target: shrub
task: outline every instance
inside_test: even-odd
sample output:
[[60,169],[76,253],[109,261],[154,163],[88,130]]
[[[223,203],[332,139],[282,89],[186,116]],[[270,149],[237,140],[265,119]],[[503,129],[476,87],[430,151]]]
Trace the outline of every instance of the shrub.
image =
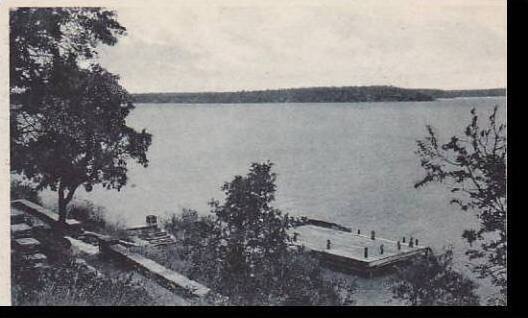
[[134,282],[131,275],[120,275],[110,278],[96,273],[84,271],[80,266],[72,262],[38,270],[23,270],[19,268],[13,268],[12,277],[12,305],[37,305],[41,306],[58,305],[106,305],[110,306],[123,305],[152,305],[154,301],[140,282]]
[[395,298],[405,300],[409,305],[432,306],[456,306],[479,305],[479,298],[475,293],[477,286],[474,282],[464,276],[452,268],[453,253],[452,250],[447,250],[443,254],[437,255],[430,254],[426,256],[416,258],[411,263],[409,267],[404,268],[400,268],[396,276],[393,288],[393,293]]
[[72,204],[69,211],[69,216],[81,222],[84,229],[91,231],[95,231],[121,239],[126,240],[129,236],[126,230],[126,226],[119,221],[113,222],[106,220],[106,210],[104,207],[98,206],[87,200],[83,201]]
[[41,205],[42,203],[39,193],[31,184],[23,182],[19,180],[12,180],[10,186],[10,196],[11,200],[21,199],[25,199]]
[[227,298],[230,305],[343,305],[352,303],[353,285],[343,280],[326,281],[323,276],[319,263],[302,249],[298,250],[290,244],[290,240],[287,230],[290,226],[290,218],[269,204],[274,200],[275,184],[275,174],[271,172],[271,163],[251,164],[250,172],[246,177],[236,176],[232,182],[225,184],[222,188],[226,194],[225,204],[221,204],[217,201],[211,201],[211,207],[215,216],[199,217],[196,211],[184,210],[181,216],[173,215],[165,224],[166,229],[182,241],[181,249],[172,247],[173,253],[158,255],[164,262],[184,264],[180,269],[185,275],[206,285]]

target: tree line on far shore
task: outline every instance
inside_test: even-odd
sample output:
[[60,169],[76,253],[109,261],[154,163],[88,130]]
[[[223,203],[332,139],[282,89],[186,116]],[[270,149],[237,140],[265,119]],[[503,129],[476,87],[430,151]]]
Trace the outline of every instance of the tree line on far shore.
[[467,90],[410,89],[401,88],[392,86],[358,86],[354,87],[314,87],[248,91],[226,92],[180,93],[149,93],[133,94],[134,101],[138,103],[330,103],[359,102],[430,101],[440,98],[495,96],[505,96],[506,90],[501,88],[493,89]]

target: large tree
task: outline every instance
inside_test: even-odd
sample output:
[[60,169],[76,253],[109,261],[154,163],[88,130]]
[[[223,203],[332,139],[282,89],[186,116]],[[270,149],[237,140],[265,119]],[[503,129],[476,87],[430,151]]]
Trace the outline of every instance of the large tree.
[[276,174],[272,172],[272,162],[252,163],[249,172],[246,176],[237,176],[230,182],[226,182],[222,188],[225,194],[225,202],[214,201],[210,203],[216,218],[210,229],[208,238],[193,251],[193,264],[196,269],[205,274],[205,280],[222,295],[227,296],[232,304],[245,305],[340,305],[351,303],[353,286],[345,281],[326,281],[319,263],[302,250],[297,250],[291,246],[291,239],[286,231],[291,225],[291,219],[272,206],[275,197],[276,185]]
[[[417,141],[418,147],[417,152],[421,159],[421,164],[426,172],[425,177],[414,186],[420,187],[432,182],[445,183],[456,196],[452,198],[451,202],[460,206],[462,210],[471,210],[477,212],[481,225],[478,230],[467,229],[462,235],[472,246],[467,253],[472,259],[481,259],[485,261],[474,268],[482,277],[490,277],[493,283],[499,287],[504,302],[506,290],[506,253],[507,249],[506,222],[507,203],[506,196],[506,125],[497,122],[498,107],[496,105],[488,118],[488,125],[482,127],[475,109],[471,110],[472,120],[465,129],[463,137],[453,136],[447,143],[441,144],[431,126],[427,126],[428,135],[425,139]],[[481,243],[479,249],[472,245],[476,240]]]
[[117,42],[117,37],[125,32],[125,28],[116,21],[114,12],[98,8],[18,8],[10,12],[10,72],[11,170],[37,182],[37,189],[49,188],[58,192],[59,219],[65,222],[67,215],[67,205],[80,185],[90,192],[95,184],[101,184],[106,188],[120,189],[127,182],[127,159],[134,159],[143,166],[147,166],[146,152],[151,143],[151,135],[144,131],[138,132],[126,125],[126,117],[134,107],[129,94],[118,82],[118,77],[102,68],[94,58],[97,54],[97,47],[102,44],[113,45]]
[[258,295],[259,290],[262,285],[259,279],[264,274],[268,279],[273,269],[272,263],[284,256],[287,252],[289,237],[286,231],[289,226],[289,219],[278,210],[273,208],[271,204],[275,197],[276,188],[275,184],[276,174],[271,172],[272,164],[268,163],[259,164],[253,163],[247,176],[236,176],[231,182],[227,182],[223,185],[222,189],[226,195],[225,201],[222,205],[217,201],[211,201],[212,211],[217,216],[221,243],[219,247],[222,266],[223,279],[232,295],[246,295],[246,299],[251,295]]

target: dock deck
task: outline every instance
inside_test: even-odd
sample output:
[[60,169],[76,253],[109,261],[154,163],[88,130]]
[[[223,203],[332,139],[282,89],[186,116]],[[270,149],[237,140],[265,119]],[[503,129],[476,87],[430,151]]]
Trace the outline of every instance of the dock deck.
[[[301,246],[323,257],[323,259],[345,269],[364,271],[370,272],[382,269],[394,264],[408,259],[419,254],[425,253],[428,247],[420,245],[409,246],[408,242],[404,243],[400,242],[400,249],[398,249],[398,242],[380,237],[371,238],[370,236],[312,225],[303,225],[290,229],[290,234],[297,233],[297,240],[294,244]],[[330,249],[327,248],[327,240],[331,242]],[[365,248],[368,248],[368,254],[365,258]],[[383,253],[381,253],[380,246],[383,245]]]

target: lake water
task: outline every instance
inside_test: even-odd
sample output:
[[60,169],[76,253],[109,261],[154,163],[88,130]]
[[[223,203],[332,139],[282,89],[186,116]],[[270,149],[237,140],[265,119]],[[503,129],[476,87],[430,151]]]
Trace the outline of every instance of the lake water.
[[[148,153],[150,161],[148,168],[143,168],[132,162],[129,167],[129,182],[120,192],[103,190],[96,187],[90,194],[79,188],[75,198],[78,202],[87,199],[98,205],[106,206],[110,218],[123,221],[129,225],[142,224],[146,214],[164,215],[174,212],[179,213],[182,208],[193,208],[204,214],[209,212],[207,203],[211,198],[222,199],[221,185],[238,174],[246,174],[251,162],[272,161],[277,175],[277,193],[275,206],[293,215],[303,215],[339,223],[367,233],[374,229],[379,236],[395,239],[411,235],[426,244],[439,248],[451,244],[462,246],[460,236],[464,228],[477,223],[474,215],[449,204],[450,193],[443,187],[431,186],[417,190],[412,185],[424,175],[416,153],[416,139],[425,137],[425,124],[432,124],[443,138],[462,133],[470,118],[470,109],[475,106],[485,119],[495,104],[501,105],[499,114],[505,119],[505,98],[462,98],[422,102],[315,104],[230,104],[226,105],[204,104],[197,105],[177,104],[138,104],[127,122],[137,129],[145,128],[153,134],[153,143]],[[49,205],[55,204],[55,194],[44,196]]]
[[[195,105],[177,104],[138,104],[128,119],[128,124],[137,129],[145,128],[153,134],[153,143],[148,153],[150,162],[147,169],[132,162],[129,166],[129,182],[120,192],[104,190],[97,186],[90,194],[79,188],[75,197],[76,201],[88,200],[107,209],[107,217],[130,225],[143,224],[147,214],[167,215],[181,212],[182,208],[193,208],[205,215],[209,210],[207,203],[211,199],[224,199],[219,187],[237,175],[245,175],[251,162],[273,161],[277,175],[277,192],[275,206],[293,215],[303,215],[342,224],[369,233],[372,229],[380,236],[396,240],[412,235],[420,240],[420,244],[428,245],[437,250],[450,245],[455,248],[455,267],[471,277],[464,252],[467,247],[461,236],[464,229],[479,226],[475,215],[449,204],[450,194],[446,187],[432,185],[418,190],[413,186],[424,174],[416,154],[416,140],[426,135],[425,125],[432,124],[444,140],[455,134],[461,135],[470,118],[470,109],[475,106],[483,121],[489,115],[494,105],[499,105],[499,117],[505,122],[505,98],[461,98],[422,102],[313,104],[228,104],[224,105],[204,104]],[[391,294],[388,285],[375,280],[358,280],[357,304],[370,305],[384,304]],[[497,291],[487,282],[480,280],[480,296],[487,297]],[[56,194],[46,191],[43,196],[47,206],[56,206]]]

